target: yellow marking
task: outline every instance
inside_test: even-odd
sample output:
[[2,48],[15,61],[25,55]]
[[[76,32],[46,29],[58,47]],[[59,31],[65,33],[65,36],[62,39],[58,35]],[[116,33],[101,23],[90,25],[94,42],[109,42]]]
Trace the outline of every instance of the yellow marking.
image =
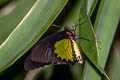
[[74,58],[72,49],[71,40],[69,39],[64,39],[56,42],[54,47],[55,47],[54,53],[57,54],[58,59],[59,57],[63,60],[66,60],[68,62],[69,59],[72,63],[74,60]]
[[82,57],[80,53],[80,51],[75,41],[73,40],[72,39],[73,47],[74,51],[76,56],[79,63],[83,63],[83,61]]

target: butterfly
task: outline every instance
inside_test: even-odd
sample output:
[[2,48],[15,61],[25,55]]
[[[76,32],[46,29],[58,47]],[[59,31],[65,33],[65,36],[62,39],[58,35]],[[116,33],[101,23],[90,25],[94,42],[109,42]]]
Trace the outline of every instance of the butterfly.
[[53,34],[42,39],[43,40],[38,41],[37,45],[36,43],[32,50],[30,55],[29,55],[25,61],[24,66],[25,70],[30,70],[45,66],[45,65],[54,64],[66,64],[70,63],[73,64],[77,62],[79,63],[83,63],[83,59],[80,53],[80,50],[75,40],[75,33],[74,33],[66,26],[65,26],[63,31],[59,32],[55,34]]

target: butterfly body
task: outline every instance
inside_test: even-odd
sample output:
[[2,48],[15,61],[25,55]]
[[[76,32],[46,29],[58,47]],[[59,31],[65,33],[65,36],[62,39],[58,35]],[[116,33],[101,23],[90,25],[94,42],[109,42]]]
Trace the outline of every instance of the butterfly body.
[[29,70],[34,69],[40,67],[42,67],[49,64],[65,64],[78,62],[81,63],[83,62],[80,52],[80,51],[75,41],[75,37],[73,33],[66,27],[65,26],[64,31],[59,32],[56,34],[51,35],[41,40],[33,47],[32,52],[28,57],[25,62],[25,65],[24,66],[26,70]]

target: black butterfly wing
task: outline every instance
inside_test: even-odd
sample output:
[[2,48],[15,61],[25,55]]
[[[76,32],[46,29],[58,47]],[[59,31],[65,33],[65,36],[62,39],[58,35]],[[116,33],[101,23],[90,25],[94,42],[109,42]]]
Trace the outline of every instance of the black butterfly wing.
[[36,44],[32,50],[31,58],[33,61],[47,63],[51,62],[52,63],[60,62],[62,61],[55,56],[57,55],[53,53],[54,49],[54,43],[59,40],[63,38],[64,36],[64,31],[62,32],[60,32],[56,34],[54,34],[45,38],[41,40]]
[[25,61],[24,66],[25,70],[31,70],[37,68],[45,66],[43,65],[47,65],[47,64],[36,62],[31,60],[31,55],[29,55]]
[[44,66],[44,65],[51,64],[65,64],[68,62],[62,61],[62,60],[57,58],[57,55],[53,53],[54,49],[54,43],[59,40],[63,39],[65,36],[65,32],[63,31],[61,32],[60,32],[56,34],[51,35],[41,40],[33,47],[32,52],[28,57],[25,62],[24,66],[26,70],[29,70]]

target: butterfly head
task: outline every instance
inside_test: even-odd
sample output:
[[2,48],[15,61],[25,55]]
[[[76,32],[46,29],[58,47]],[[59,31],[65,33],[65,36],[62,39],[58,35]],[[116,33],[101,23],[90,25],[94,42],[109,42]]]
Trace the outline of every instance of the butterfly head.
[[74,39],[74,35],[71,31],[69,27],[65,26],[64,29],[64,30],[67,35],[69,39],[73,40]]

